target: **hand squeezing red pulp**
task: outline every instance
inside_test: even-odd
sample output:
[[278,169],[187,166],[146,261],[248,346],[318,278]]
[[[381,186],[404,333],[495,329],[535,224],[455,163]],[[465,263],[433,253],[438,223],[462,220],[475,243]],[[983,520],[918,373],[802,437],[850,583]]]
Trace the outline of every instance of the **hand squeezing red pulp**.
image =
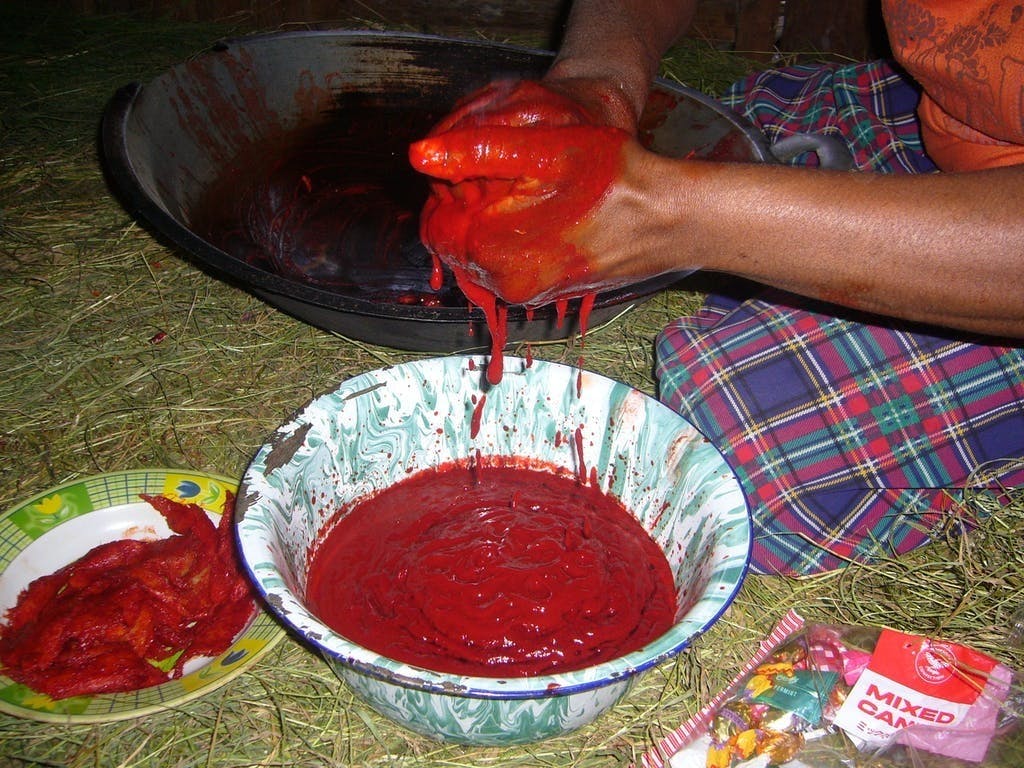
[[[534,81],[495,83],[481,91],[434,128],[426,138],[411,145],[409,155],[413,167],[432,177],[431,194],[422,213],[419,234],[434,257],[448,264],[469,301],[484,310],[492,338],[492,357],[487,376],[493,384],[502,378],[501,352],[506,339],[505,308],[509,303],[533,307],[552,302],[565,303],[571,298],[592,294],[591,265],[588,255],[573,244],[572,235],[600,201],[621,170],[622,148],[629,135],[617,128],[596,124],[582,106]],[[592,296],[581,311],[580,324],[583,333]]]

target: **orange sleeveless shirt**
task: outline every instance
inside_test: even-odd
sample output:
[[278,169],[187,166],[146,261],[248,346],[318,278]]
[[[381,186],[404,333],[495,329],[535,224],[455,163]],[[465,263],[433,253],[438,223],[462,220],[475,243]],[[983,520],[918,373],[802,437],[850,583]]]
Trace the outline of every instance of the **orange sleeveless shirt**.
[[918,109],[926,151],[943,171],[971,170],[1024,163],[1024,0],[882,0],[889,38],[895,57],[924,91]]

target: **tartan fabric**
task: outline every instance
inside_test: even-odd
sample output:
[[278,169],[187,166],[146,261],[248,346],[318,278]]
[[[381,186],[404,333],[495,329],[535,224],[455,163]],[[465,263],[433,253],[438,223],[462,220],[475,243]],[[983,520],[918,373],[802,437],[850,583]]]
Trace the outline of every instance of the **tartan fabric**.
[[[772,143],[795,133],[808,133],[830,136],[846,141],[857,169],[899,173],[919,173],[935,171],[935,166],[923,151],[916,111],[920,97],[920,89],[895,63],[884,60],[856,64],[800,65],[757,73],[738,82],[722,98],[723,102],[746,117],[763,131]],[[817,166],[817,157],[812,153],[805,153],[793,159],[792,164]]]
[[[904,552],[929,542],[955,502],[947,489],[964,487],[981,464],[1024,455],[1024,351],[1011,347],[987,346],[833,315],[827,306],[808,308],[802,299],[775,291],[740,302],[712,295],[696,315],[675,321],[660,334],[656,347],[660,397],[690,420],[719,448],[739,478],[751,509],[755,531],[752,570],[764,574],[810,574]],[[1024,482],[1024,471],[1018,467],[997,478],[1003,487]]]
[[[753,572],[807,575],[902,552],[926,543],[947,520],[958,490],[976,482],[974,473],[990,462],[1024,457],[1024,350],[932,335],[854,314],[777,291],[740,301],[712,295],[696,315],[671,323],[656,340],[656,367],[660,398],[689,418],[720,449],[743,485],[754,521]],[[753,75],[734,86],[724,100],[756,123],[772,141],[795,133],[816,132],[843,138],[860,170],[899,173],[935,172],[923,150],[915,111],[920,92],[904,74],[886,61],[852,65],[795,66]],[[1005,472],[978,482],[1006,486],[1024,483],[1022,464],[1002,463]],[[797,159],[798,163],[815,165],[813,155]]]

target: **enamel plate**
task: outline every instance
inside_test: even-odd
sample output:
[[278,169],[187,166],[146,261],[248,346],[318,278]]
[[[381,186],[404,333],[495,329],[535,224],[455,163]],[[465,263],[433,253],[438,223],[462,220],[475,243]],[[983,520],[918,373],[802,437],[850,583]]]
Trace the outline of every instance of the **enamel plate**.
[[[227,478],[188,471],[148,469],[98,475],[55,487],[24,502],[0,516],[0,620],[16,602],[21,591],[34,579],[56,571],[102,543],[123,538],[154,539],[171,535],[165,521],[139,494],[164,495],[186,503],[197,503],[212,514],[220,514],[227,492],[236,492],[237,483]],[[224,653],[213,659],[194,659],[180,679],[126,693],[74,697],[57,701],[17,683],[0,673],[0,712],[45,722],[92,723],[123,720],[174,707],[213,691],[242,672],[283,638],[283,629],[262,609]]]

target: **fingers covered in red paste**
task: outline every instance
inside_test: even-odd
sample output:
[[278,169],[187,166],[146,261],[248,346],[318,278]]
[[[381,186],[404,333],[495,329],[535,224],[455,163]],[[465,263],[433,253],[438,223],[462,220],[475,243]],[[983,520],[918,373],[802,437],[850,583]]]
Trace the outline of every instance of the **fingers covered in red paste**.
[[468,281],[510,304],[536,305],[592,292],[595,280],[592,257],[574,244],[570,236],[591,215],[621,171],[623,148],[629,137],[625,130],[595,123],[581,104],[536,82],[493,83],[454,111],[424,139],[409,147],[412,166],[433,178],[430,197],[421,216],[421,239],[434,254],[452,267],[461,284]]

